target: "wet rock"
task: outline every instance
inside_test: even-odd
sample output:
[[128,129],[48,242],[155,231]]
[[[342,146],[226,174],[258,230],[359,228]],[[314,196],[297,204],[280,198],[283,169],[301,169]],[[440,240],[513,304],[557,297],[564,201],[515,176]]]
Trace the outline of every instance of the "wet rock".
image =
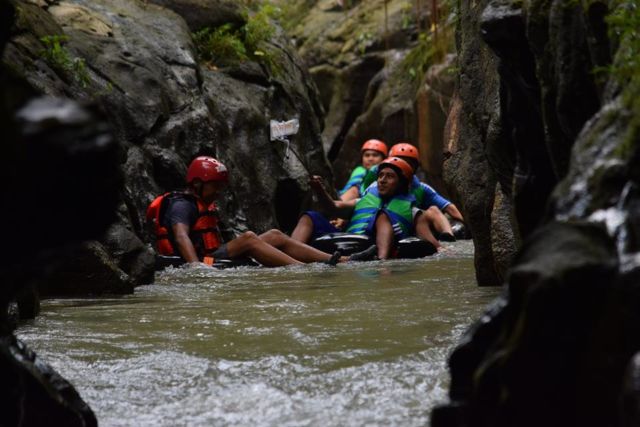
[[[0,275],[4,279],[0,294],[0,397],[2,409],[0,424],[11,426],[49,425],[96,426],[97,422],[94,414],[71,385],[12,335],[18,317],[31,319],[39,309],[37,282],[55,262],[60,246],[98,236],[113,218],[114,201],[117,197],[117,148],[105,124],[94,111],[67,100],[40,99],[23,105],[37,90],[12,70],[0,64],[0,89],[3,95],[0,105],[0,126],[3,130],[3,151],[0,162],[0,196],[3,201],[0,220],[6,227],[0,258]],[[0,0],[0,54],[4,49],[8,29],[12,28],[13,9],[5,0]],[[76,174],[73,178],[65,176],[66,172]],[[15,112],[24,105],[16,120]]]
[[621,427],[631,427],[640,424],[640,353],[636,353],[630,362],[626,372],[623,388],[620,412],[621,410]]
[[1,336],[0,341],[0,370],[3,380],[0,390],[0,399],[3,403],[3,411],[0,421],[3,425],[14,426],[62,425],[84,427],[97,426],[97,421],[93,412],[81,398],[73,386],[58,374],[47,364],[26,347],[23,343],[12,336]]
[[502,192],[500,183],[498,184],[494,200],[494,204],[491,215],[491,228],[492,250],[494,255],[495,269],[500,280],[504,281],[508,269],[511,265],[514,256],[520,243],[514,232],[514,228],[511,201],[509,197]]
[[113,258],[119,269],[126,273],[135,284],[149,284],[153,282],[154,276],[155,253],[149,245],[144,244],[136,234],[121,224],[114,224],[108,230],[104,238],[105,246],[109,253]]
[[236,2],[228,0],[149,0],[149,2],[172,10],[184,18],[188,25],[191,31],[198,31],[205,27],[217,27],[226,24],[232,24],[241,25],[246,20],[242,12],[241,5]]
[[[133,292],[134,285],[133,278],[120,269],[109,254],[101,244],[96,241],[92,241],[69,249],[65,255],[64,259],[60,260],[40,286],[40,290],[43,296],[77,296],[115,294],[129,294]],[[149,270],[153,275],[154,262],[147,258],[143,260],[150,263]],[[143,272],[143,279],[149,279],[149,274],[145,277]]]
[[345,182],[353,168],[360,162],[360,148],[363,142],[370,138],[381,139],[390,146],[401,141],[415,141],[417,130],[413,100],[416,92],[416,84],[411,79],[407,79],[407,71],[402,61],[409,51],[392,51],[386,53],[386,65],[371,82],[378,85],[373,95],[367,95],[369,103],[364,105],[364,110],[350,127],[338,154],[333,164],[338,182]]
[[[609,298],[616,293],[615,283],[618,279],[618,261],[614,243],[603,228],[586,223],[578,224],[554,223],[537,230],[525,244],[515,260],[508,278],[508,292],[480,322],[481,327],[472,327],[462,344],[453,354],[450,361],[452,376],[451,397],[455,408],[463,407],[468,416],[466,425],[484,426],[589,425],[603,424],[587,420],[586,411],[595,418],[599,410],[583,411],[583,400],[590,394],[605,402],[608,393],[594,385],[602,371],[595,368],[606,359],[592,360],[588,351],[596,341],[603,345],[597,326],[599,319],[607,319]],[[580,384],[589,384],[588,393],[580,394]]]
[[[493,286],[501,284],[495,266],[491,235],[491,212],[494,202],[495,191],[499,176],[491,168],[492,138],[501,144],[500,107],[500,99],[498,91],[500,84],[497,71],[498,61],[489,49],[478,36],[480,32],[479,14],[487,2],[480,2],[469,8],[460,9],[460,22],[457,28],[458,46],[458,63],[461,70],[457,97],[453,98],[451,113],[447,121],[445,138],[447,157],[444,163],[443,177],[451,196],[461,210],[473,236],[474,248],[474,261],[477,283],[482,286]],[[503,153],[502,148],[494,150]]]
[[415,106],[418,129],[417,137],[415,144],[420,150],[422,161],[421,166],[425,173],[427,181],[441,194],[448,195],[442,174],[444,158],[444,129],[454,92],[455,80],[455,73],[451,72],[455,62],[455,55],[448,55],[442,63],[430,67],[421,86],[416,95]]
[[[326,109],[328,113],[325,119],[325,125],[322,136],[325,151],[331,161],[336,160],[341,150],[345,136],[356,119],[363,111],[365,99],[368,93],[369,84],[385,65],[386,60],[381,54],[371,54],[339,70],[331,81],[332,85],[327,91],[332,94],[330,102]],[[339,181],[347,179],[351,171],[336,168],[337,177]],[[355,159],[349,156],[342,161],[351,162],[355,165],[361,160],[357,154]]]

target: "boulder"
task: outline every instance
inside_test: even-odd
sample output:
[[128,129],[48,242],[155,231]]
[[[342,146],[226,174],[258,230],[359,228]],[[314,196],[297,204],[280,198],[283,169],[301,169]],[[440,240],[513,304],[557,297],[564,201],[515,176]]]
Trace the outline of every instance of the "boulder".
[[166,8],[172,10],[184,18],[191,31],[195,32],[207,27],[218,27],[225,24],[230,24],[241,25],[246,21],[240,3],[229,0],[148,0],[148,3],[152,3]]
[[[61,260],[54,266],[40,285],[40,294],[47,297],[74,296],[89,296],[128,294],[133,293],[134,283],[133,278],[120,269],[103,245],[94,240],[90,242],[68,249]],[[154,259],[152,256],[150,265],[151,277],[153,276]],[[149,284],[149,276],[147,272],[147,276],[142,278]],[[150,261],[146,257],[145,262]]]
[[12,336],[0,336],[0,370],[3,380],[0,389],[0,399],[3,403],[3,411],[0,419],[1,425],[13,426],[62,425],[72,427],[93,427],[98,425],[97,420],[92,410],[81,398],[73,386],[63,378],[50,366],[29,349],[24,343]]
[[[20,318],[31,318],[38,312],[39,301],[35,284],[56,260],[61,246],[74,244],[78,241],[97,237],[113,219],[117,190],[118,177],[117,162],[118,147],[98,112],[68,100],[40,99],[26,103],[38,91],[17,74],[15,69],[10,70],[0,63],[0,88],[4,99],[0,106],[0,124],[3,130],[3,154],[0,158],[0,196],[4,202],[0,215],[1,224],[8,225],[0,258],[0,274],[3,279],[0,296],[0,399],[3,408],[0,418],[0,425],[40,425],[97,426],[96,417],[71,384],[64,379],[13,335],[15,306],[19,306]],[[13,26],[14,9],[7,1],[0,0],[0,55],[4,49],[9,35],[7,30]],[[22,107],[17,117],[15,112]]]

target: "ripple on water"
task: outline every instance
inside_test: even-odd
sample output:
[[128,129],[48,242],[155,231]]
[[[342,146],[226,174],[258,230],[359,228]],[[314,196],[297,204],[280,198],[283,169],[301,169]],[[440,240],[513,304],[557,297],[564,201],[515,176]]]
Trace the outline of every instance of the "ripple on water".
[[246,426],[362,425],[377,426],[425,426],[431,406],[446,397],[447,374],[445,367],[447,355],[465,328],[498,291],[474,286],[471,245],[464,242],[449,246],[446,252],[428,259],[346,264],[333,268],[323,265],[269,269],[246,267],[228,270],[194,269],[171,269],[159,275],[154,285],[138,288],[134,295],[108,300],[56,300],[43,302],[43,315],[18,331],[21,337],[75,385],[96,412],[101,426]]
[[61,365],[61,371],[70,370],[83,373],[75,381],[83,396],[95,410],[102,426],[146,425],[151,426],[204,425],[344,425],[347,419],[350,425],[386,425],[422,426],[428,424],[428,408],[446,397],[444,373],[445,349],[434,349],[389,361],[372,362],[326,371],[320,367],[331,359],[358,359],[358,354],[336,354],[307,358],[301,362],[299,357],[292,355],[271,356],[251,361],[211,360],[173,352],[156,352],[133,358],[85,364],[66,356],[48,356],[54,365]]

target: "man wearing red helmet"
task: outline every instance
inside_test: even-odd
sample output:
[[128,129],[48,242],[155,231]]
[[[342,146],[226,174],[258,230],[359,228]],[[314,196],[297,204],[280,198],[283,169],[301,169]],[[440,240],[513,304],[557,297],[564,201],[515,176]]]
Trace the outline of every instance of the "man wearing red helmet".
[[222,163],[211,157],[202,156],[194,159],[189,167],[186,180],[188,185],[187,191],[167,193],[155,199],[147,211],[147,218],[154,223],[156,234],[158,252],[162,255],[180,256],[188,263],[202,262],[211,265],[218,259],[225,259],[246,256],[252,257],[265,266],[280,266],[313,262],[326,262],[331,264],[347,260],[337,252],[333,256],[292,239],[278,230],[271,230],[259,236],[249,231],[226,243],[222,240],[218,226],[218,213],[215,201],[228,183],[228,170]]
[[[454,219],[464,223],[463,216],[454,204],[440,195],[431,187],[425,183],[419,181],[415,174],[410,187],[410,191],[416,198],[417,207],[423,210],[424,214],[416,225],[416,233],[418,237],[431,242],[438,247],[440,245],[431,232],[431,225],[439,234],[441,239],[446,240],[455,240],[450,222],[442,212],[448,213]],[[389,155],[398,157],[408,162],[412,167],[415,173],[419,166],[419,153],[416,147],[407,143],[398,143],[391,148]],[[374,177],[370,176],[376,172],[375,166],[363,179],[360,190],[363,194],[369,185],[374,182]]]
[[[350,233],[367,235],[375,239],[376,244],[359,254],[350,256],[350,260],[359,260],[372,259],[377,255],[378,259],[386,259],[391,256],[396,241],[412,235],[416,219],[420,216],[420,210],[415,207],[415,199],[408,191],[409,185],[413,177],[413,171],[410,165],[402,159],[391,157],[379,164],[378,171],[378,177],[376,182],[368,192],[361,198],[346,201],[340,200],[333,200],[327,192],[320,177],[314,176],[311,181],[311,187],[318,196],[319,201],[325,210],[330,214],[350,219],[346,231]],[[310,223],[311,230],[307,230],[311,235],[318,224]]]

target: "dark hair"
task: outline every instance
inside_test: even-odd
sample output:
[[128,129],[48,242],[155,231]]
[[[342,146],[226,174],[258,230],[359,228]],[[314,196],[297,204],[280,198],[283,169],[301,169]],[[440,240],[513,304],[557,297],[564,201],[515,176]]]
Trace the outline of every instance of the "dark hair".
[[378,167],[378,175],[383,169],[387,168],[391,168],[395,172],[399,179],[398,193],[405,194],[408,192],[409,186],[409,181],[404,175],[400,168],[392,164],[385,163]]

